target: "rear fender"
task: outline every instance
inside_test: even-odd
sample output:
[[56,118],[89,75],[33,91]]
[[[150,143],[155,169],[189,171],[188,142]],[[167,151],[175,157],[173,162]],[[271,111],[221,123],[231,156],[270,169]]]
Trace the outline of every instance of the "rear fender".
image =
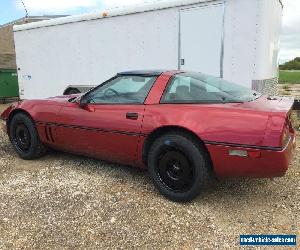
[[286,117],[285,115],[281,113],[277,114],[278,113],[273,113],[269,115],[269,117],[268,121],[264,138],[264,145],[267,145],[271,147],[281,147],[281,137],[284,126],[285,125]]
[[268,145],[274,147],[283,147],[282,142],[283,130],[284,132],[286,126],[290,126],[290,123],[289,118],[291,113],[295,106],[293,98],[286,97],[284,98],[280,98],[276,106],[281,108],[278,111],[274,109],[274,112],[270,112],[264,139],[264,145]]

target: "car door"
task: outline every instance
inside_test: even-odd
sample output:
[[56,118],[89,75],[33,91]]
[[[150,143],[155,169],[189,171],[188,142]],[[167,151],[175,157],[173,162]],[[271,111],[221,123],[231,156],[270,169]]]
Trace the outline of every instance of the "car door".
[[68,151],[124,164],[134,164],[137,147],[141,135],[141,130],[145,107],[144,102],[156,78],[152,76],[119,75],[96,88],[82,97],[82,102],[86,103],[80,106],[78,102],[70,103],[63,107],[58,115],[56,133],[58,139],[57,144],[62,149]]

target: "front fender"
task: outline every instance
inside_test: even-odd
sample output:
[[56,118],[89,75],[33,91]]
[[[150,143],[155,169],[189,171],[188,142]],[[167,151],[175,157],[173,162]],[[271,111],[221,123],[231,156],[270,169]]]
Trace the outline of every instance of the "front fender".
[[61,107],[62,103],[61,103],[47,99],[45,100],[29,100],[21,101],[14,103],[5,110],[1,115],[1,119],[5,121],[6,121],[6,125],[7,129],[9,127],[9,123],[14,114],[21,112],[25,113],[36,123],[55,123],[57,115]]
[[8,108],[4,110],[0,116],[1,119],[5,121],[7,121],[8,120],[11,113],[18,108],[19,104],[18,102],[11,104]]
[[9,123],[9,119],[12,113],[16,111],[19,105],[19,103],[17,102],[12,104],[9,107],[4,110],[0,116],[1,124],[1,129],[9,135],[9,131],[8,129]]

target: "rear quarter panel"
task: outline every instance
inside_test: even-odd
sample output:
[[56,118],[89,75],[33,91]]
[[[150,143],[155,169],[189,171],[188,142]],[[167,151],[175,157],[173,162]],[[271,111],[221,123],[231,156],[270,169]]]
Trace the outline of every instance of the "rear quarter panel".
[[[142,134],[149,135],[158,128],[170,126],[174,126],[186,129],[197,135],[205,144],[211,157],[215,174],[219,177],[234,176],[262,177],[281,176],[286,172],[290,160],[289,153],[290,151],[278,153],[271,150],[261,150],[255,149],[256,147],[275,148],[281,148],[281,135],[286,119],[286,112],[270,110],[261,104],[256,108],[252,107],[258,103],[254,102],[248,106],[244,104],[187,105],[183,104],[167,104],[147,105],[142,130]],[[253,152],[261,152],[261,159],[242,158],[228,155],[228,150],[232,149],[237,150],[243,150],[250,147]],[[144,143],[146,138],[142,138]]]
[[142,133],[149,134],[157,128],[167,126],[178,126],[189,130],[197,135],[202,141],[219,142],[241,144],[261,146],[265,145],[264,139],[268,122],[269,116],[268,112],[258,112],[251,110],[241,110],[238,104],[195,105],[175,104],[161,104],[157,105],[151,105],[147,106],[144,118]]

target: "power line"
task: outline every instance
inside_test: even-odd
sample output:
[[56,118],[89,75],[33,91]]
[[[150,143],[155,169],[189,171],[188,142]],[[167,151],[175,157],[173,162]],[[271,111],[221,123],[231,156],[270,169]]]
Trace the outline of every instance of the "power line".
[[25,3],[24,4],[23,0],[20,1],[22,2],[25,12],[26,12],[26,16],[24,17],[28,18],[29,16]]

